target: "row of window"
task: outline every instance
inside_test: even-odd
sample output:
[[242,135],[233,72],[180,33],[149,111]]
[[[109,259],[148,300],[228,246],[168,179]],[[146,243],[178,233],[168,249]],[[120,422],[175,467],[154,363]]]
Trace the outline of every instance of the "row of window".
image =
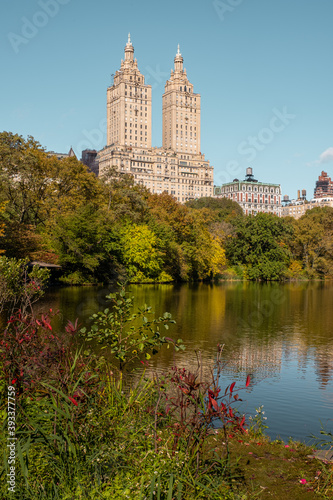
[[[278,210],[279,207],[273,206],[274,205],[268,206],[270,205],[265,205],[265,209],[267,210],[271,210],[275,211]],[[244,208],[263,208],[261,207],[257,207],[257,205],[256,204],[252,205],[251,204],[247,205],[248,204],[244,205]]]
[[[136,147],[138,147],[138,143],[137,142],[133,143],[134,142],[127,143],[129,142],[125,141],[125,146]],[[141,143],[139,143],[139,146],[143,147],[144,146],[141,141]],[[147,142],[147,137],[145,137],[144,141]],[[142,140],[143,140],[143,138],[139,138]],[[137,140],[136,138],[135,140]]]
[[[125,89],[129,89],[130,91],[135,90],[136,90],[136,87],[128,86],[126,83],[125,85]],[[141,87],[140,90],[145,91],[143,92],[147,93],[147,88],[142,89]],[[139,80],[140,82],[140,79]]]
[[[130,104],[129,107],[129,109],[132,109],[132,104]],[[140,105],[140,111],[144,110],[143,109],[142,105],[141,107]],[[125,109],[128,107],[127,103],[126,105],[125,103]],[[135,109],[133,104],[133,109],[137,110],[136,106]],[[147,107],[145,107],[145,111],[147,111]]]
[[[187,130],[188,125],[185,125],[185,130]],[[181,130],[183,127],[183,125],[180,125]],[[190,127],[190,130],[192,130],[192,126],[188,126]],[[176,128],[178,128],[178,124],[176,124]],[[196,130],[196,127],[194,127],[194,130]],[[171,128],[171,125],[170,126]]]
[[[140,136],[144,135],[143,134],[142,131],[140,131]],[[132,135],[130,135],[129,137],[130,141],[132,139]],[[138,140],[137,136],[135,136],[134,140]],[[126,133],[125,135],[125,139],[126,139],[128,138]],[[147,136],[147,132],[145,132],[145,136]],[[142,136],[140,139],[142,140]]]
[[[238,192],[239,190],[237,185],[234,186],[228,187],[227,186],[224,190],[222,187],[221,192]],[[264,192],[262,187],[260,187],[258,192],[262,192],[269,193],[267,192],[274,193],[274,188],[266,188],[265,187]],[[280,194],[280,190],[279,188],[275,188],[275,192],[278,194]],[[248,186],[247,189],[248,191],[252,191],[252,186]],[[242,187],[243,192],[244,191],[246,191],[246,187],[244,184]],[[255,187],[253,189],[254,192],[257,192],[259,188]]]
[[[126,103],[128,102],[132,103],[131,102],[138,104],[145,105],[147,105],[147,101],[146,99],[144,103],[143,100],[138,100],[132,99],[134,100],[126,98],[125,97],[125,101]],[[127,103],[126,105],[125,103],[125,108],[127,107]],[[147,108],[145,108],[145,111],[147,111]],[[139,108],[142,109],[142,106]],[[131,105],[130,106],[131,108]]]
[[[177,99],[178,97],[182,97],[183,96],[177,93],[176,94]],[[193,98],[190,98],[188,97],[186,98],[192,101]],[[194,101],[196,101],[196,97],[194,97]],[[180,89],[182,91],[181,89],[183,88],[181,86]],[[185,91],[186,93],[186,90]],[[171,98],[171,95],[170,96]]]
[[[125,131],[126,133],[126,129],[128,125],[128,123],[131,128],[133,124],[133,127],[134,128],[138,128],[137,125],[137,123],[134,124],[134,123],[132,124],[131,122],[125,122]],[[141,130],[143,127],[143,125],[140,125]],[[147,125],[144,126],[147,131]]]

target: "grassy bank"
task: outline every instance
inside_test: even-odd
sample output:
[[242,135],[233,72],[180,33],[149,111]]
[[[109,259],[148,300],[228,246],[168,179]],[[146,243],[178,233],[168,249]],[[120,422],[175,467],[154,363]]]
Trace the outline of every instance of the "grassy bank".
[[[21,398],[17,407],[18,418],[17,437],[18,437],[15,492],[9,495],[3,470],[1,485],[1,497],[32,500],[43,499],[148,499],[215,499],[289,498],[294,500],[308,498],[332,498],[333,484],[332,465],[307,457],[314,451],[300,443],[271,442],[254,428],[242,432],[224,421],[222,429],[216,430],[202,422],[202,428],[193,433],[193,414],[186,423],[173,411],[168,417],[161,395],[164,391],[156,381],[140,379],[135,387],[124,390],[120,380],[116,381],[111,373],[104,370],[105,375],[96,377],[102,384],[94,390],[82,387],[82,378],[72,397],[43,385],[45,393],[38,392],[35,398]],[[7,443],[2,439],[2,455]]]
[[[162,376],[146,377],[146,366],[151,356],[163,348],[182,349],[182,342],[163,335],[172,322],[170,314],[165,313],[159,318],[152,317],[150,308],[144,307],[133,314],[131,298],[122,289],[118,294],[110,295],[111,307],[95,314],[89,331],[80,328],[78,322],[68,322],[64,332],[55,333],[52,326],[53,310],[36,317],[32,312],[17,312],[10,317],[1,339],[1,415],[4,427],[0,437],[2,462],[0,497],[30,500],[53,499],[113,499],[163,500],[282,498],[332,498],[333,480],[332,465],[309,457],[314,451],[301,443],[270,442],[265,435],[266,422],[260,408],[250,420],[236,410],[243,390],[252,383],[249,375],[240,388],[233,381],[225,388],[220,387],[220,375],[223,369],[223,346],[217,346],[216,360],[210,371],[204,366],[198,354],[197,366],[189,370],[175,366]],[[100,342],[105,357],[76,347],[76,338],[81,335],[88,341]],[[13,431],[16,439],[11,462],[8,438]],[[7,478],[10,473],[15,486],[9,492]],[[9,411],[9,394],[15,402]]]

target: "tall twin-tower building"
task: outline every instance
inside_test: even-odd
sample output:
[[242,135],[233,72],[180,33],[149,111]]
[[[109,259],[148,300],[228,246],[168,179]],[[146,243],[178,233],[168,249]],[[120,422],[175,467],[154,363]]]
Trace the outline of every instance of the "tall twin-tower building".
[[174,68],[165,85],[165,91],[162,98],[162,113],[163,127],[162,147],[152,147],[152,89],[150,85],[145,84],[145,78],[138,69],[137,61],[134,57],[134,49],[129,35],[120,69],[115,73],[113,85],[107,89],[107,146],[98,153],[99,172],[101,176],[108,167],[115,166],[120,173],[129,173],[133,175],[135,182],[144,185],[153,193],[161,193],[165,191],[174,196],[178,201],[183,202],[204,196],[213,196],[213,168],[201,153],[200,140],[200,94],[193,93],[193,86],[188,80],[179,46],[174,61]]

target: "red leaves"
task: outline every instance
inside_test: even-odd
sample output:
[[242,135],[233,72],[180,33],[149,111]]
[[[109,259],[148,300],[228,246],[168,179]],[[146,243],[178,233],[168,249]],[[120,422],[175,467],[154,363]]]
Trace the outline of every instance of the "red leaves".
[[69,400],[76,406],[78,406],[78,403],[74,398],[70,397],[69,396]]
[[214,391],[210,389],[208,389],[208,395],[209,401],[208,406],[208,410],[212,410],[213,407],[216,412],[219,412],[219,409],[218,404],[216,400],[218,397],[220,390],[221,389],[215,389]]
[[47,316],[44,316],[42,313],[41,320],[44,328],[47,328],[52,331],[52,328],[49,321]]
[[77,317],[74,324],[70,321],[68,320],[67,324],[65,328],[66,332],[71,334],[76,333],[80,325],[78,323],[78,319]]
[[[235,403],[241,400],[235,390],[236,382],[230,383],[222,393],[219,386],[221,381],[219,374],[215,375],[212,371],[212,379],[200,381],[199,370],[195,372],[174,367],[170,379],[172,385],[171,398],[165,389],[164,395],[167,402],[165,413],[170,421],[169,425],[174,439],[173,448],[174,452],[181,437],[185,437],[191,444],[194,434],[199,443],[203,444],[206,437],[216,425],[223,428],[226,436],[233,437],[246,432],[245,416],[232,407]],[[250,384],[250,376],[246,382]]]
[[248,387],[250,383],[251,380],[250,375],[248,375],[246,381],[246,387]]
[[211,403],[212,403],[213,407],[215,410],[216,411],[218,411],[219,410],[218,405],[215,399],[210,399]]
[[5,377],[9,380],[13,379],[12,384],[16,383],[19,387],[17,396],[19,397],[28,390],[32,393],[36,384],[45,379],[45,375],[55,377],[61,373],[61,369],[65,358],[66,352],[64,348],[64,341],[59,339],[52,331],[51,320],[54,315],[52,311],[42,314],[37,317],[30,313],[23,314],[17,310],[9,319],[3,334],[2,344],[3,348],[0,351],[0,360],[4,369]]

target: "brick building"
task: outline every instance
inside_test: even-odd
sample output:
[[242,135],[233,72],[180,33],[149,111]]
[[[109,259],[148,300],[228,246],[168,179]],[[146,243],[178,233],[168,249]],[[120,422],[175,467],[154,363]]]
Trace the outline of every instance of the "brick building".
[[281,188],[279,184],[276,184],[260,182],[254,178],[252,168],[250,167],[246,169],[246,176],[244,180],[234,179],[232,182],[223,184],[221,187],[215,187],[215,197],[226,197],[236,202],[242,207],[243,211],[246,215],[250,214],[255,215],[260,212],[271,213],[281,216]]
[[321,174],[316,182],[316,186],[314,190],[314,198],[316,198],[333,197],[333,183],[330,177],[328,177],[327,173],[323,171],[322,170]]

